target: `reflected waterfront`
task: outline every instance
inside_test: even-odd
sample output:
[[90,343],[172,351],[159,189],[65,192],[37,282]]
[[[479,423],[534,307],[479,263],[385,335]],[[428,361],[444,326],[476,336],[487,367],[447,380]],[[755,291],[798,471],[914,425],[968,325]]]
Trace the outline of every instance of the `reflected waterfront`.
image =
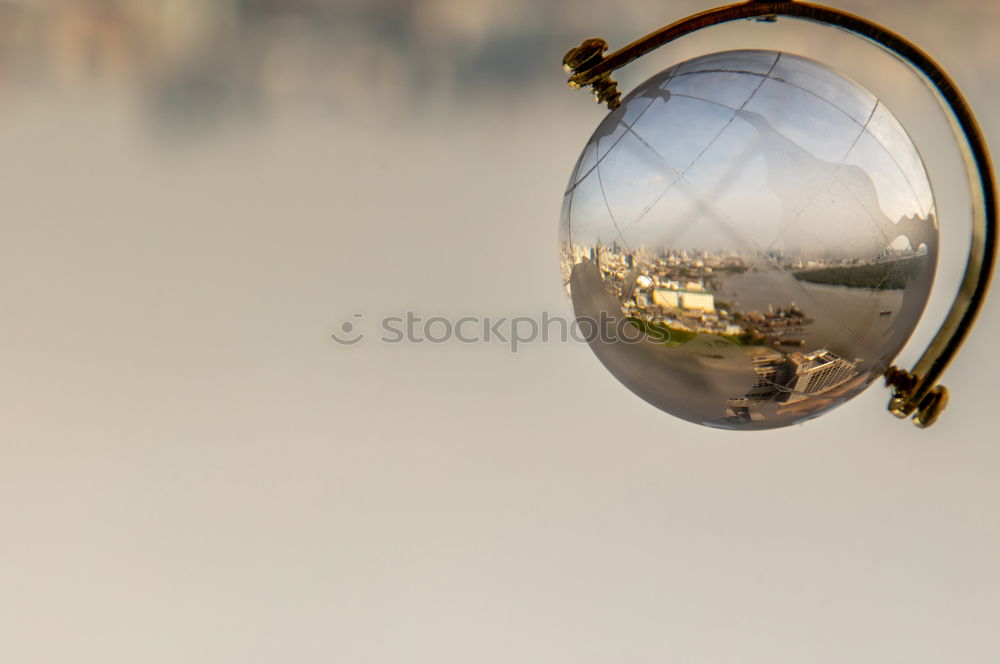
[[663,410],[704,425],[734,428],[771,428],[806,420],[855,395],[883,373],[915,327],[928,296],[936,262],[937,232],[931,191],[920,158],[906,134],[882,103],[851,81],[817,63],[793,55],[764,51],[738,51],[703,57],[674,67],[641,85],[599,128],[582,154],[564,200],[562,259],[564,278],[577,316],[619,316],[646,333],[640,343],[596,341],[591,345],[602,362],[629,388]]

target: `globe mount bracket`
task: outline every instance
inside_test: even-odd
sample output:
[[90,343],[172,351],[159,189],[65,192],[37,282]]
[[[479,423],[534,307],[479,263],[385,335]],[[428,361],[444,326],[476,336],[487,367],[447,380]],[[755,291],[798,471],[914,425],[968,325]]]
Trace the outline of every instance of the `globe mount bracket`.
[[985,301],[994,265],[997,247],[996,190],[992,163],[984,136],[970,107],[954,82],[932,58],[908,40],[866,19],[831,8],[795,0],[749,0],[698,13],[663,27],[605,56],[609,46],[605,40],[598,38],[587,39],[566,53],[562,64],[570,76],[568,83],[571,88],[590,88],[598,102],[613,110],[620,106],[621,94],[611,73],[657,48],[695,31],[736,20],[772,22],[783,16],[841,28],[876,44],[909,64],[937,95],[947,113],[963,156],[973,203],[973,224],[972,241],[964,276],[955,299],[942,325],[913,368],[909,371],[892,366],[883,375],[892,395],[887,410],[900,419],[912,418],[917,427],[928,427],[936,421],[948,403],[948,390],[937,382],[966,339]]

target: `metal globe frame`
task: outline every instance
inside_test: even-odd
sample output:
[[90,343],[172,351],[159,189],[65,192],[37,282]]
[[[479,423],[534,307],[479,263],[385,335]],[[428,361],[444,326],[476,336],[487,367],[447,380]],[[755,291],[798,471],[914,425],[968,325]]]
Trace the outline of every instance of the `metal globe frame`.
[[774,22],[780,17],[790,17],[840,28],[880,46],[909,64],[933,91],[945,111],[963,156],[973,204],[972,241],[965,271],[958,293],[942,325],[912,369],[907,370],[892,366],[884,373],[885,380],[892,393],[888,408],[895,416],[904,419],[911,417],[917,426],[926,427],[935,422],[948,403],[948,390],[937,382],[968,336],[985,301],[992,275],[997,249],[997,199],[993,168],[985,138],[971,108],[953,80],[928,54],[901,36],[864,18],[824,6],[793,0],[766,1],[750,0],[698,13],[657,30],[606,56],[609,46],[603,38],[588,39],[568,51],[563,60],[564,67],[571,75],[568,82],[572,88],[591,87],[597,100],[613,110],[620,105],[620,93],[611,73],[653,50],[679,38],[705,28],[741,19]]

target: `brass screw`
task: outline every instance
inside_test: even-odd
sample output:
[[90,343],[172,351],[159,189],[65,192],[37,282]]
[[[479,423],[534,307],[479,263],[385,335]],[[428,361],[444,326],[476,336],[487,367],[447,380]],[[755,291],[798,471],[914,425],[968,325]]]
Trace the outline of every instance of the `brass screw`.
[[931,426],[938,418],[947,406],[949,399],[947,388],[939,385],[934,388],[922,399],[918,409],[918,414],[914,417],[914,421],[919,427],[924,428]]
[[[609,47],[605,40],[598,38],[584,40],[580,46],[570,49],[564,57],[563,62],[564,69],[574,75],[592,68],[603,60],[603,54]],[[611,78],[611,72],[598,75],[594,80],[584,84],[590,86],[598,103],[606,103],[609,109],[613,110],[619,107],[621,94],[617,87],[617,82]],[[570,87],[576,88],[583,87],[571,78],[569,82]]]
[[892,366],[886,372],[884,377],[887,385],[892,389],[893,396],[889,403],[888,409],[892,414],[901,419],[906,419],[912,415],[916,425],[922,428],[930,427],[938,418],[948,404],[949,396],[947,389],[939,384],[931,390],[916,404],[911,403],[910,396],[918,381],[917,376],[908,371]]

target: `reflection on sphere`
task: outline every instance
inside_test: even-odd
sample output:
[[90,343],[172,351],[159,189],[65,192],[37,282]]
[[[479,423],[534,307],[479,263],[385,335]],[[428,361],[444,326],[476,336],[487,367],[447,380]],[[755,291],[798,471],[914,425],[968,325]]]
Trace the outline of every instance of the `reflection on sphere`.
[[582,152],[565,194],[561,225],[562,273],[580,324],[611,332],[590,336],[590,346],[608,369],[633,392],[669,413],[700,424],[733,429],[763,429],[789,425],[812,418],[858,394],[883,373],[910,336],[928,299],[938,253],[933,194],[920,156],[903,128],[882,102],[854,82],[819,63],[785,52],[746,50],[712,54],[685,62],[646,80],[606,117]]

